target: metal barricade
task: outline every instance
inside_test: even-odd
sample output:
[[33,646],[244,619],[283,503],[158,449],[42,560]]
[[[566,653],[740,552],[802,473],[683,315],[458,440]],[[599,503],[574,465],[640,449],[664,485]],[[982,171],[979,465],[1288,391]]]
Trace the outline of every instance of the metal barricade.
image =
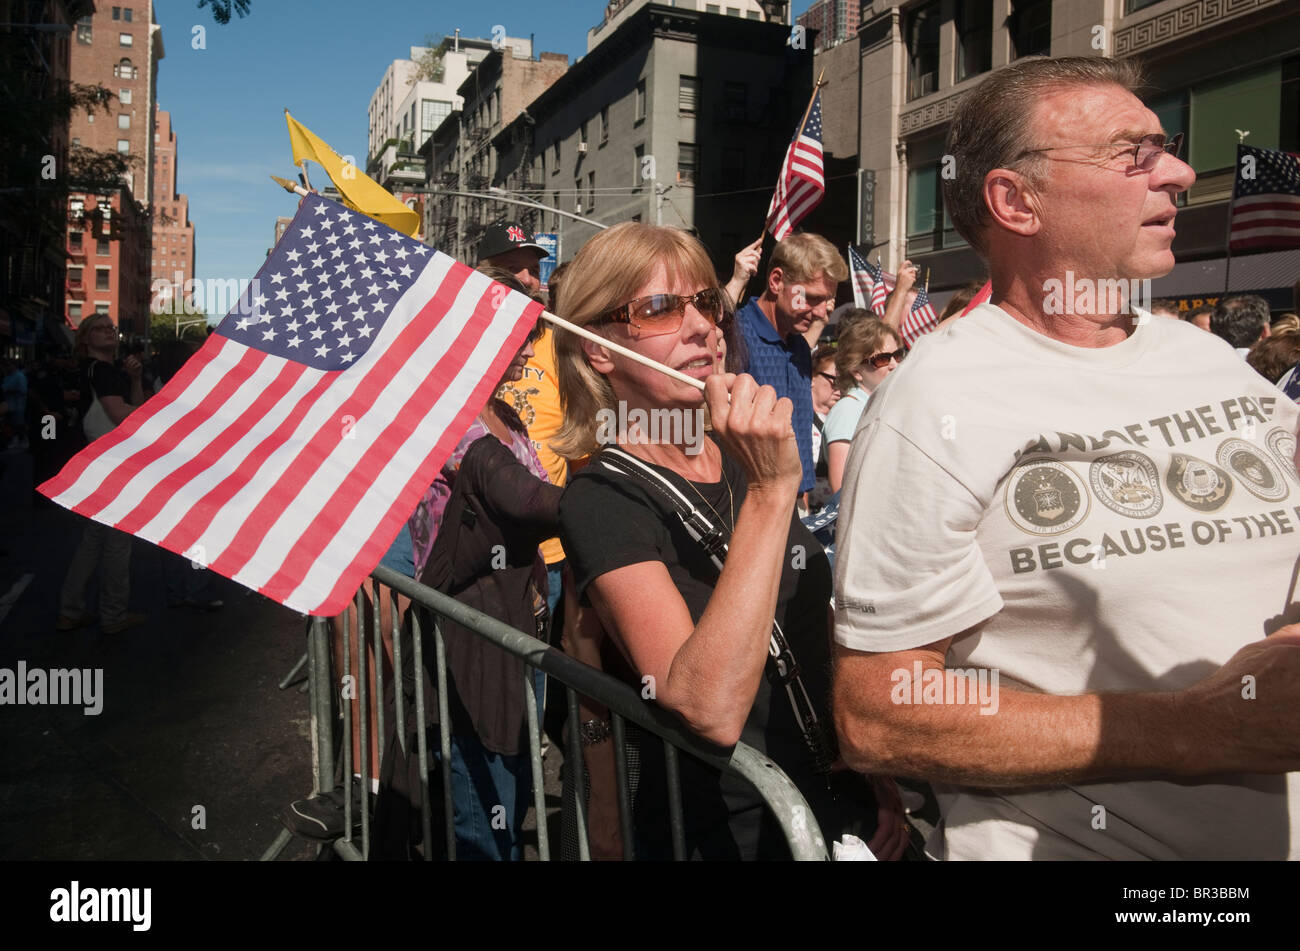
[[[373,650],[377,732],[383,757],[385,657],[380,621],[381,586],[406,597],[425,611],[412,610],[417,740],[423,855],[432,855],[432,824],[423,678],[423,614],[430,616],[436,654],[434,667],[442,764],[450,763],[451,722],[448,707],[446,651],[439,621],[444,616],[525,662],[524,691],[539,859],[550,860],[538,715],[533,672],[537,667],[566,690],[569,718],[566,757],[574,776],[579,859],[589,860],[582,752],[577,728],[579,693],[607,707],[611,723],[622,843],[625,860],[634,858],[632,806],[628,782],[627,721],[663,740],[673,859],[687,858],[678,753],[682,752],[717,770],[736,774],[753,786],[781,828],[794,860],[826,860],[827,846],[810,807],[797,788],[776,764],[742,742],[729,750],[710,744],[686,730],[672,714],[644,700],[634,688],[530,636],[381,565],[357,594],[343,618],[343,683],[353,687],[359,710],[360,763],[352,764],[352,702],[342,699],[341,735],[335,704],[341,694],[331,677],[330,619],[313,617],[309,624],[306,660],[315,794],[335,788],[336,777],[335,743],[341,743],[346,833],[329,844],[345,860],[363,860],[371,853],[370,781],[361,782],[361,802],[353,802],[351,775],[370,777],[369,710],[371,678],[367,665],[367,650]],[[390,596],[396,735],[406,754],[401,625],[396,598]],[[448,859],[456,859],[450,769],[441,769]],[[262,860],[274,859],[293,837],[286,829],[267,850]],[[370,635],[360,616],[367,600],[361,595],[368,585],[372,625]],[[352,638],[357,639],[358,670],[352,672]],[[359,810],[359,843],[353,833],[355,810]]]

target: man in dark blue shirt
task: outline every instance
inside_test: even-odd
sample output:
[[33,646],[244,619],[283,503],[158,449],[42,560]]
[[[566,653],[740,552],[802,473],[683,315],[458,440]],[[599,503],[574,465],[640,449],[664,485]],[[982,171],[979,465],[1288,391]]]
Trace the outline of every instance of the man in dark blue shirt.
[[800,486],[801,495],[815,486],[811,436],[814,418],[811,391],[811,350],[803,335],[815,320],[825,320],[835,301],[837,283],[848,279],[848,268],[842,256],[826,239],[814,234],[794,233],[777,244],[770,262],[764,290],[737,311],[737,319],[748,350],[748,372],[758,383],[772,386],[780,397],[788,397],[794,405],[793,424],[804,474]]

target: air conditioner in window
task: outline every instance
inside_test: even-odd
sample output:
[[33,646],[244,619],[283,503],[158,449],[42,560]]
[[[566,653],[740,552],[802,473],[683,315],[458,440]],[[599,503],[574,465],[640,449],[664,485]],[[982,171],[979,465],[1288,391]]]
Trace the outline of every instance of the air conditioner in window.
[[577,144],[577,150],[578,154],[586,154],[588,150],[588,143],[584,141]]

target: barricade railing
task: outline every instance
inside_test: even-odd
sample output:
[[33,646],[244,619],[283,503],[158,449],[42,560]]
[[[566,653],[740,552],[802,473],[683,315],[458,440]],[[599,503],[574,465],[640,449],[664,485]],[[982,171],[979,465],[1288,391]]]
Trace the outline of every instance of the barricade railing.
[[[435,649],[434,682],[438,712],[439,750],[444,767],[450,763],[452,726],[448,704],[446,651],[439,619],[444,617],[523,661],[527,731],[532,772],[538,858],[551,860],[541,753],[541,733],[533,670],[539,669],[565,690],[569,720],[565,757],[575,791],[575,824],[579,860],[589,860],[583,757],[578,725],[580,694],[608,709],[613,742],[621,840],[625,859],[635,858],[626,728],[627,721],[662,740],[673,859],[687,859],[678,752],[682,752],[717,770],[738,775],[754,788],[780,827],[794,860],[826,860],[827,846],[807,801],[777,764],[742,742],[727,750],[688,732],[672,714],[643,699],[637,690],[535,638],[381,565],[358,591],[342,622],[342,682],[351,686],[359,712],[359,762],[353,768],[353,703],[342,696],[331,673],[330,619],[317,617],[309,620],[306,662],[315,794],[336,788],[336,764],[342,766],[345,833],[329,844],[345,860],[365,860],[371,850],[371,777],[370,718],[371,677],[367,668],[367,650],[374,650],[375,725],[381,759],[385,750],[384,643],[381,634],[381,587],[390,592],[392,668],[396,734],[403,753],[407,751],[401,624],[395,592],[409,598],[416,610],[411,611],[417,758],[421,786],[419,806],[423,856],[433,857],[433,839],[424,681],[424,624],[431,623]],[[440,768],[447,858],[456,859],[450,768]],[[293,837],[285,829],[265,852],[262,860],[275,859]],[[372,628],[362,623],[368,584]],[[352,774],[360,774],[361,802],[354,802]],[[357,670],[351,670],[355,637]],[[342,764],[337,764],[336,743],[341,745]],[[341,733],[339,723],[336,701],[342,703]]]

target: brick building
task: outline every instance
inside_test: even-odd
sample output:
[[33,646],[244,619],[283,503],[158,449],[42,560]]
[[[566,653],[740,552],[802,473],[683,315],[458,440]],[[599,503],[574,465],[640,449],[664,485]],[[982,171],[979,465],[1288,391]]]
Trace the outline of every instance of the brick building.
[[816,30],[816,38],[808,45],[818,52],[832,48],[856,37],[859,24],[860,0],[819,0],[795,20],[797,24],[804,27],[810,36]]
[[75,194],[69,198],[68,252],[73,258],[68,270],[67,318],[74,328],[87,313],[108,313],[124,335],[143,337],[148,331],[151,268],[153,176],[157,67],[164,54],[160,26],[155,22],[152,0],[132,0],[121,5],[99,4],[95,12],[77,19],[72,36],[70,77],[73,82],[102,86],[114,95],[108,111],[84,111],[72,116],[69,132],[72,144],[100,151],[114,150],[129,157],[129,167],[120,185],[94,194]]
[[155,119],[153,173],[154,182],[152,207],[153,215],[151,265],[151,286],[155,288],[154,299],[155,310],[166,299],[174,299],[185,293],[186,283],[194,277],[195,265],[194,225],[188,216],[188,197],[176,191],[178,152],[177,139],[171,123],[170,113],[155,107]]
[[71,24],[94,8],[91,0],[36,0],[32,2],[0,2],[0,69],[7,96],[24,101],[29,119],[22,128],[5,128],[6,147],[0,155],[0,354],[31,357],[42,337],[61,343],[66,276],[65,199],[56,184],[67,171],[69,135],[67,113],[59,114],[51,102],[67,88],[70,72]]

